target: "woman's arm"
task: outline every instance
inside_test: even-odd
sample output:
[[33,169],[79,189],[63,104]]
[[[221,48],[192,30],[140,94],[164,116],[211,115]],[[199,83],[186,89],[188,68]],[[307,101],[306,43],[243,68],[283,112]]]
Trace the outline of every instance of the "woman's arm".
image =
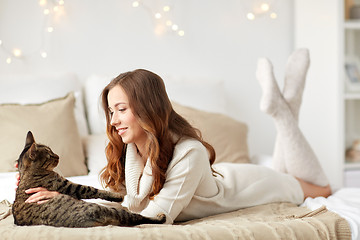
[[181,159],[175,159],[171,160],[176,162],[174,165],[170,164],[167,173],[165,184],[161,190],[140,214],[150,217],[153,217],[160,213],[166,214],[167,218],[166,223],[173,223],[182,210],[187,207],[194,195],[202,179],[204,171],[210,171],[208,155],[205,148],[200,148],[193,148],[181,157]]

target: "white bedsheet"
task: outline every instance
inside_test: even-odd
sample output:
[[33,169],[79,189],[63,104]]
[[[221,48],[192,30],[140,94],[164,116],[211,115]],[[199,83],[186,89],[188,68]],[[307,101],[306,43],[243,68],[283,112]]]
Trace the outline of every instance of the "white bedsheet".
[[[360,234],[359,236],[360,228],[360,188],[344,188],[337,191],[327,198],[320,197],[314,198],[307,198],[301,206],[305,206],[312,210],[314,210],[322,206],[326,206],[328,210],[332,211],[338,214],[347,220],[350,226],[353,240],[360,240]],[[257,154],[251,157],[251,163],[262,165],[267,167],[272,168],[272,156],[266,155]]]
[[344,188],[337,191],[333,194],[327,198],[320,197],[314,198],[307,198],[302,205],[314,210],[324,205],[326,206],[328,210],[332,211],[338,214],[347,220],[350,226],[353,240],[360,240],[359,232],[360,230],[360,188]]
[[[7,172],[5,173],[0,173],[0,201],[6,199],[10,202],[13,203],[15,199],[15,187],[16,189],[15,180],[15,172]],[[99,189],[103,189],[99,180],[99,179],[98,175],[88,175],[84,176],[68,177],[67,179],[75,183],[77,183],[81,184],[95,187]]]
[[4,200],[5,199],[12,203],[14,202],[15,198],[15,186],[16,188],[15,181],[15,172],[9,172],[5,173],[0,173],[0,201]]
[[[324,205],[330,210],[338,214],[347,220],[350,226],[353,240],[360,240],[360,234],[359,236],[360,228],[360,188],[343,188],[334,193],[333,195],[327,198],[319,197],[314,199],[312,198],[307,198],[302,205],[307,207],[312,210],[314,210]],[[12,203],[15,198],[15,172],[11,172],[9,173],[0,173],[0,201],[6,199]],[[85,176],[70,177],[66,179],[76,183],[93,186],[97,188],[102,189],[102,187],[99,181],[99,177],[96,175],[89,175]],[[96,200],[96,202],[101,204],[101,201]],[[106,201],[104,201],[104,205],[106,205]]]

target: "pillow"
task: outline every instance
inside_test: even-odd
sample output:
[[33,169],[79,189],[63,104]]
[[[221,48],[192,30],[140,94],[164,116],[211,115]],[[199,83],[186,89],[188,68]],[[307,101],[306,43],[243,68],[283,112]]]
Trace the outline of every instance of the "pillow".
[[189,78],[182,77],[169,75],[166,75],[163,77],[168,95],[171,101],[176,102],[184,106],[187,106],[206,111],[227,114],[228,110],[227,97],[225,92],[224,81],[216,79],[204,78],[199,77]]
[[75,100],[75,107],[74,109],[75,117],[80,135],[84,136],[88,135],[88,130],[83,101],[82,90],[82,86],[76,75],[71,73],[61,73],[63,74],[40,75],[14,74],[16,75],[0,75],[0,104],[39,104],[53,99],[60,98],[71,92],[74,92]]
[[47,145],[60,157],[60,161],[56,171],[65,177],[70,176],[83,175],[87,175],[87,168],[85,164],[85,160],[80,137],[74,115],[74,107],[75,99],[72,93],[65,97],[57,99],[41,104],[26,105],[12,104],[4,104],[0,105],[0,130],[1,134],[0,143],[0,172],[4,172],[15,171],[14,165],[15,161],[19,156],[25,144],[26,135],[29,130],[33,132],[35,140],[39,143]]
[[91,134],[100,134],[106,132],[106,121],[104,112],[102,109],[100,96],[102,91],[105,87],[113,78],[109,76],[91,75],[86,81],[84,87],[85,104],[86,112],[88,118],[89,128]]
[[[185,106],[195,107],[197,109],[225,114],[229,112],[228,109],[227,98],[225,93],[224,82],[220,80],[199,78],[191,78],[177,77],[164,74],[164,76],[161,75],[164,81],[169,98],[173,101]],[[105,133],[106,129],[106,123],[104,113],[100,104],[100,95],[103,89],[115,76],[97,75],[92,75],[87,78],[84,86],[85,104],[86,111],[88,118],[90,132],[93,134]]]
[[248,129],[246,124],[235,120],[225,115],[218,113],[214,113],[203,111],[188,107],[172,102],[173,107],[175,111],[189,121],[189,123],[200,130],[205,141],[206,141],[214,147],[216,154],[216,158],[215,163],[223,162],[244,163],[248,163],[250,162],[249,158],[247,140],[247,133]]
[[85,155],[87,163],[87,166],[89,170],[89,175],[99,175],[99,174],[103,168],[107,165],[107,161],[105,153],[105,149],[109,141],[106,134],[102,134],[93,134],[86,137],[82,139],[83,145],[85,151]]

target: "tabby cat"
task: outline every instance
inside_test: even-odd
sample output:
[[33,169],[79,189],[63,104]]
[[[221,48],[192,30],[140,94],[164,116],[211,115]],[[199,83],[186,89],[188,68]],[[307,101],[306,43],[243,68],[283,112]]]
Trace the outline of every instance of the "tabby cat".
[[[25,148],[20,155],[18,160],[18,165],[20,177],[19,185],[16,192],[16,197],[12,209],[15,224],[20,225],[47,225],[59,227],[88,227],[109,225],[128,226],[132,226],[140,224],[161,223],[165,222],[166,218],[164,214],[159,214],[157,219],[153,219],[144,217],[138,214],[131,213],[123,209],[110,208],[93,203],[86,202],[79,199],[100,198],[111,201],[120,202],[124,199],[120,194],[97,189],[92,187],[72,183],[53,171],[59,162],[59,158],[49,147],[36,143],[34,139],[33,134],[29,131],[26,138]],[[24,203],[29,196],[24,190],[36,187],[43,187],[51,191],[56,191],[62,193],[42,204],[34,203]]]

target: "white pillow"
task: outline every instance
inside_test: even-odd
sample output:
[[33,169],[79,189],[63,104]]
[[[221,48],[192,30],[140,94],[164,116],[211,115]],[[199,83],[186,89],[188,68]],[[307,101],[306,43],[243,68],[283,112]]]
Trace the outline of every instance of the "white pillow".
[[228,114],[227,107],[228,106],[227,101],[224,85],[224,81],[216,79],[212,79],[200,78],[196,77],[192,78],[177,77],[169,75],[165,75],[163,78],[167,91],[169,97],[171,101],[176,102],[184,106],[187,106],[206,111],[219,113]]
[[107,134],[98,134],[94,135],[90,135],[84,138],[83,139],[83,147],[85,151],[85,156],[87,160],[87,166],[89,171],[89,175],[99,175],[99,174],[103,168],[107,165],[107,161],[105,153],[105,148],[107,144],[109,141],[106,135]]
[[75,99],[75,107],[74,112],[80,136],[85,136],[89,134],[84,109],[81,88],[81,83],[75,74],[69,73],[62,74],[46,75],[28,75],[24,74],[6,75],[0,75],[0,104],[37,104],[49,101],[50,100],[60,98],[65,96],[70,92],[74,92]]
[[[184,78],[165,75],[166,76],[161,76],[164,80],[168,95],[171,100],[183,105],[210,112],[214,112],[228,114],[227,107],[228,105],[226,95],[224,89],[224,82],[220,80],[197,78]],[[100,104],[100,95],[105,86],[116,76],[96,75],[90,75],[86,81],[84,89],[86,114],[87,113],[90,132],[94,134],[106,133],[106,122],[104,114]]]
[[94,75],[90,75],[87,79],[84,86],[85,106],[88,119],[89,127],[91,134],[100,134],[106,132],[106,121],[104,113],[101,106],[101,100],[100,96],[102,91],[105,87],[114,77],[106,76]]

